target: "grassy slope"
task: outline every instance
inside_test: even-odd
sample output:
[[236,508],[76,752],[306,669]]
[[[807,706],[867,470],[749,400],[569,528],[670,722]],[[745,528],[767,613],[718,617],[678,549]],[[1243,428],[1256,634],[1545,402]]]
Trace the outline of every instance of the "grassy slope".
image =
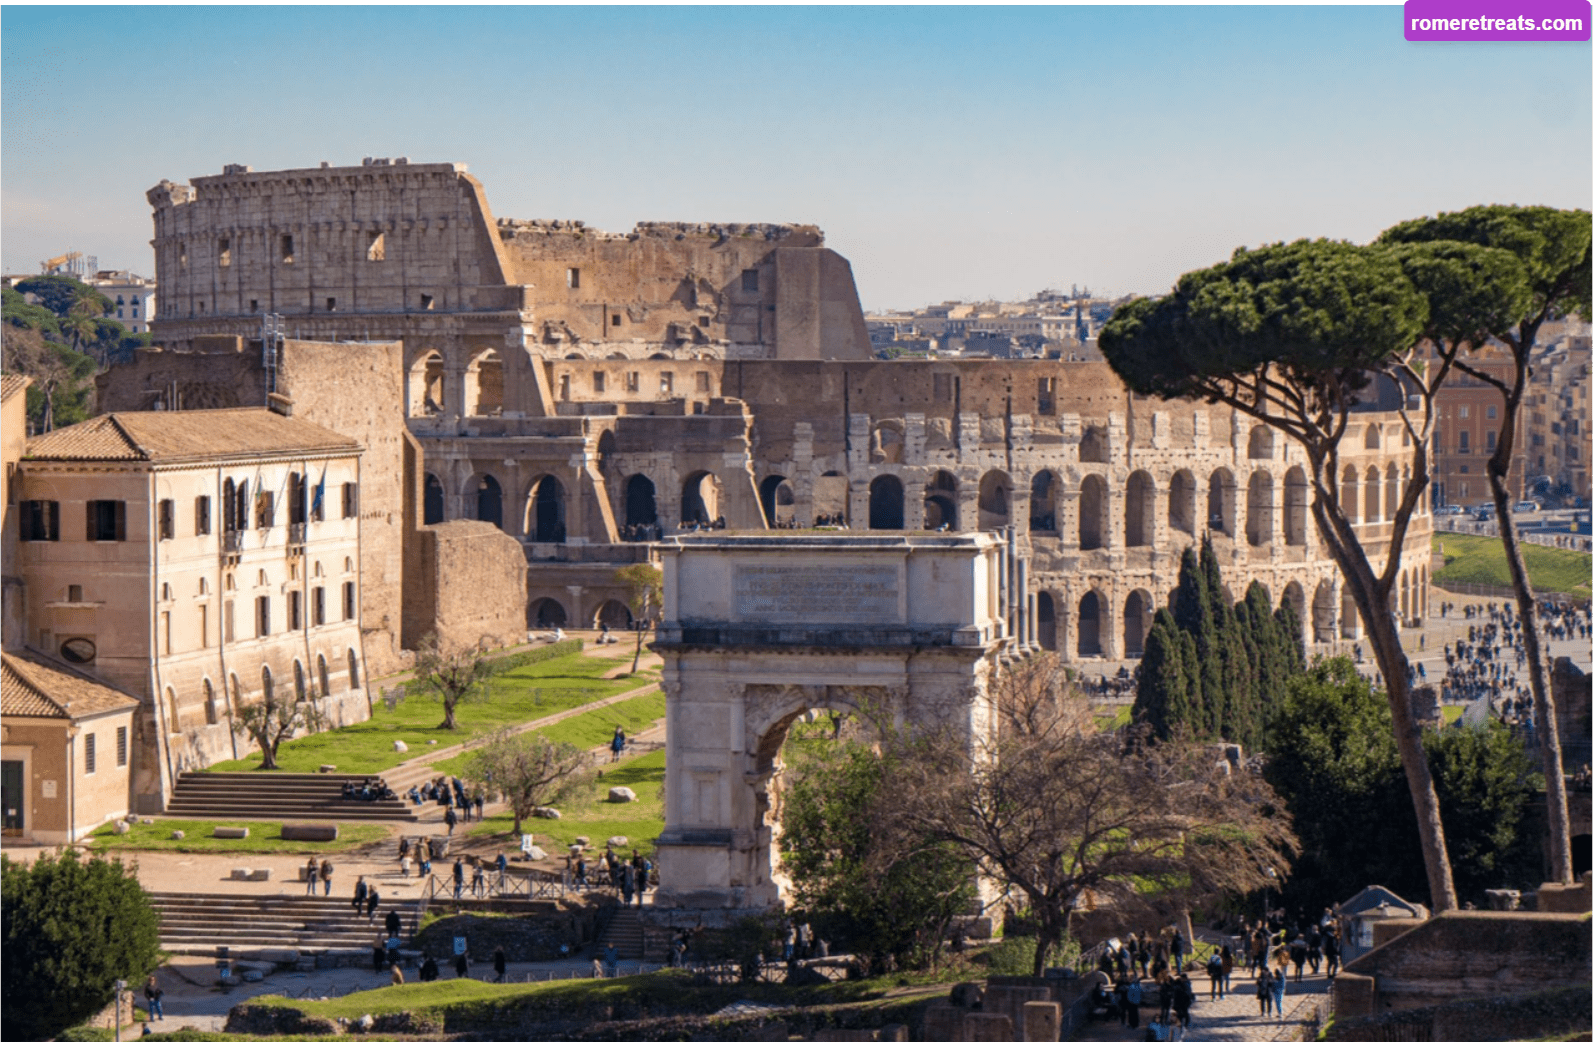
[[[112,823],[93,832],[93,847],[98,850],[156,850],[189,853],[215,853],[302,854],[346,851],[386,839],[389,833],[388,826],[377,824],[339,825],[339,839],[329,842],[283,841],[280,837],[282,823],[266,821],[239,821],[158,819],[153,825],[133,825],[127,834],[114,834]],[[219,826],[248,827],[251,833],[246,840],[213,839],[213,830]],[[170,838],[173,830],[183,830],[185,838],[179,841]]]
[[[286,771],[314,772],[321,763],[335,764],[342,773],[374,773],[394,767],[421,751],[460,744],[507,725],[526,722],[628,691],[648,682],[643,676],[603,680],[603,674],[615,667],[611,659],[569,655],[515,669],[495,679],[491,695],[460,704],[456,709],[457,730],[447,731],[437,728],[442,718],[442,704],[427,697],[404,698],[393,710],[379,704],[369,721],[285,742],[278,754],[278,764]],[[257,753],[240,760],[218,763],[209,769],[217,771],[250,770],[261,761]],[[403,740],[412,751],[407,754],[393,751],[393,740]],[[426,745],[433,738],[439,743],[435,748]]]
[[[606,706],[601,706],[536,731],[554,742],[567,742],[584,749],[606,744],[612,738],[614,726],[623,726],[627,734],[635,735],[663,717],[665,696],[661,690]],[[473,753],[466,752],[433,764],[435,773],[441,775],[458,775],[464,772]]]
[[[576,836],[586,836],[599,848],[612,835],[622,835],[631,840],[631,848],[649,852],[663,828],[661,789],[665,763],[665,751],[658,750],[604,771],[603,777],[594,783],[590,802],[560,808],[564,815],[560,820],[532,819],[521,826],[536,835],[539,845],[555,856],[561,855]],[[490,816],[470,829],[473,836],[510,838],[512,816],[505,813]],[[639,796],[635,802],[619,804],[604,802],[609,787],[629,786]]]
[[[1433,580],[1509,587],[1510,580],[1502,544],[1497,538],[1436,532],[1432,535],[1434,548],[1441,546],[1445,562],[1444,567],[1433,574]],[[1535,589],[1540,592],[1556,592],[1586,597],[1590,590],[1590,569],[1593,559],[1586,553],[1523,543],[1522,549],[1529,576]]]

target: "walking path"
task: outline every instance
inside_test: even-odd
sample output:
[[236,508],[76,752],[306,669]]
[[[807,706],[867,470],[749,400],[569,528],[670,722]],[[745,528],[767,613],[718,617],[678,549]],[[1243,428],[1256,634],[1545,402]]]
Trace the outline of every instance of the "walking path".
[[[1260,1017],[1255,983],[1248,975],[1249,971],[1235,967],[1228,996],[1216,999],[1208,998],[1209,980],[1203,973],[1190,975],[1196,991],[1196,1001],[1191,1011],[1191,1025],[1182,1038],[1188,1042],[1295,1042],[1299,1037],[1301,1026],[1309,1020],[1326,996],[1329,982],[1324,974],[1306,975],[1303,981],[1288,980],[1282,1017]],[[1079,1042],[1143,1042],[1146,1024],[1156,1015],[1156,1010],[1148,1007],[1141,1010],[1141,1026],[1134,1030],[1115,1022],[1092,1023],[1082,1028],[1075,1037]]]

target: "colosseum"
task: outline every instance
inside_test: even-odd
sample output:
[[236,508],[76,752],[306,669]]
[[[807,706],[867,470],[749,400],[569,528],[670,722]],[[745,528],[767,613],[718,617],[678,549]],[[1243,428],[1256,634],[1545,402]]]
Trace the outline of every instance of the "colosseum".
[[[1313,643],[1359,635],[1355,609],[1312,528],[1305,460],[1298,447],[1225,408],[1132,396],[1103,362],[873,360],[850,267],[811,225],[646,223],[625,234],[601,233],[578,222],[494,219],[481,184],[459,164],[413,164],[398,158],[349,167],[257,172],[244,167],[150,190],[160,295],[152,349],[101,386],[117,409],[233,404],[250,384],[208,380],[191,356],[221,350],[270,375],[282,340],[403,341],[403,384],[414,471],[402,522],[410,532],[461,518],[489,521],[520,542],[527,560],[526,624],[537,626],[629,623],[614,568],[648,556],[650,540],[718,522],[733,530],[842,524],[853,530],[1008,530],[1017,555],[1017,638],[1075,661],[1132,659],[1141,651],[1152,613],[1172,592],[1182,549],[1210,538],[1235,593],[1254,580],[1293,605]],[[1375,566],[1413,460],[1405,431],[1387,399],[1368,403],[1345,439],[1343,488]],[[1427,555],[1407,553],[1390,610],[1411,626],[1427,614]],[[1406,546],[1426,547],[1431,523],[1424,503]],[[406,644],[426,625],[406,626]]]

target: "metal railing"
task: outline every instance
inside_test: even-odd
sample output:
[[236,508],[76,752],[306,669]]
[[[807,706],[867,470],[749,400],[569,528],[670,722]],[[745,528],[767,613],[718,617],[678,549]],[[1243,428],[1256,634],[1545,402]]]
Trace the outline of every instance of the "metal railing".
[[227,553],[237,553],[242,552],[245,534],[244,530],[227,530],[222,532],[222,550]]
[[293,546],[302,546],[306,543],[308,524],[302,522],[288,524],[288,545]]

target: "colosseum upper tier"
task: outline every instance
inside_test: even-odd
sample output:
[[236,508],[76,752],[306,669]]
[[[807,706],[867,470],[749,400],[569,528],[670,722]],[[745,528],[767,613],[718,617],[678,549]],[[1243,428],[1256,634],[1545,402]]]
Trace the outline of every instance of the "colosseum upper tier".
[[[407,425],[417,440],[412,528],[465,517],[491,521],[521,541],[529,562],[526,616],[531,625],[629,622],[614,567],[648,556],[647,540],[720,519],[732,530],[842,523],[854,530],[1010,529],[1017,552],[1018,638],[1077,660],[1130,658],[1140,653],[1152,614],[1174,589],[1181,551],[1209,536],[1234,594],[1256,581],[1295,607],[1312,642],[1358,635],[1357,614],[1313,528],[1306,460],[1298,446],[1226,408],[1132,396],[1104,363],[1049,361],[873,361],[849,265],[811,225],[646,223],[625,234],[601,233],[578,222],[494,220],[483,187],[459,165],[369,159],[364,166],[257,173],[245,168],[152,189],[160,312],[152,326],[157,347],[105,387],[107,409],[252,404],[186,360],[199,353],[270,359],[275,337],[325,341],[402,340]],[[1411,476],[1412,452],[1394,404],[1369,402],[1343,440],[1343,489],[1375,567],[1386,552],[1392,512]],[[1429,516],[1425,502],[1413,520],[1390,611],[1413,626],[1427,613]]]

